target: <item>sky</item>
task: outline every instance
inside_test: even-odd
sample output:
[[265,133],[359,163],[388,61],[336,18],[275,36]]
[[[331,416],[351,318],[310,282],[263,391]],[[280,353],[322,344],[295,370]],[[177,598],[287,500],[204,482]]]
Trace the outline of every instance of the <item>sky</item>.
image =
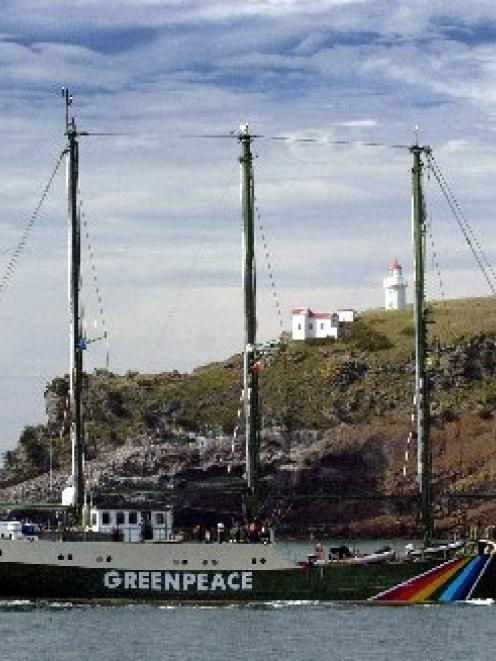
[[[99,338],[104,323],[109,333],[109,366],[113,372],[187,370],[241,351],[243,341],[238,127],[246,122],[258,137],[253,144],[257,209],[259,339],[268,341],[289,328],[292,307],[364,309],[383,306],[382,279],[391,260],[398,257],[411,284],[410,211],[410,155],[407,149],[363,146],[360,142],[409,145],[417,140],[429,146],[492,263],[496,261],[496,229],[492,218],[496,203],[496,6],[493,1],[385,0],[105,0],[0,0],[0,278],[4,278],[9,262],[65,145],[62,85],[72,90],[75,121],[79,130],[117,134],[81,137],[80,187],[85,226],[83,296],[88,337]],[[65,164],[61,164],[14,269],[0,293],[0,453],[15,446],[22,427],[45,420],[43,392],[48,381],[68,371],[67,206],[65,195]],[[443,281],[430,267],[429,292],[433,298],[489,295],[488,288],[432,178],[425,182],[433,239]],[[84,355],[88,371],[105,366],[106,345],[96,340]],[[282,313],[276,314],[270,272]],[[269,136],[288,136],[286,141],[270,141]],[[315,143],[297,142],[306,136],[318,139]],[[350,145],[332,145],[333,140],[351,141]]]

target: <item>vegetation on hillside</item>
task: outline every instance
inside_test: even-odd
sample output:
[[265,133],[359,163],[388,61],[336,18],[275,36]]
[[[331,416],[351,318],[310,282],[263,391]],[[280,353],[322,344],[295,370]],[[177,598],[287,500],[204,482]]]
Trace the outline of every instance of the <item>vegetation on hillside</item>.
[[[321,340],[302,342],[282,342],[278,350],[263,359],[261,377],[264,426],[285,432],[298,429],[329,430],[341,425],[364,425],[383,417],[408,429],[411,410],[413,369],[411,308],[403,311],[370,310],[364,313],[347,330],[342,340]],[[225,361],[197,368],[190,374],[171,373],[118,375],[100,369],[87,376],[85,395],[86,455],[89,460],[105,449],[120,446],[131,440],[147,438],[161,440],[178,431],[205,434],[211,437],[232,433],[237,423],[242,383],[242,357],[238,354]],[[448,415],[446,411],[476,405],[491,411],[496,402],[494,343],[496,327],[496,305],[493,299],[475,298],[432,303],[431,347],[430,362],[435,388],[433,410],[436,415]],[[46,471],[50,445],[55,464],[66,465],[70,458],[65,412],[68,386],[68,377],[57,377],[46,388],[48,419],[47,426],[25,427],[16,450],[6,453],[4,458],[7,469],[16,467],[26,474]]]

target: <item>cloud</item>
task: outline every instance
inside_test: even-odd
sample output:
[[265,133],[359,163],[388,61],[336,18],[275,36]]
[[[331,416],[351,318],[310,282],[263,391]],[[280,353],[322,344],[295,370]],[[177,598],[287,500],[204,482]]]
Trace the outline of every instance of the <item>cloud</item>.
[[[75,95],[73,109],[80,130],[116,132],[117,136],[81,138],[81,196],[111,340],[111,365],[115,370],[187,368],[238,351],[242,345],[238,144],[235,137],[208,139],[193,136],[234,132],[246,121],[257,134],[294,137],[287,141],[258,140],[254,143],[257,203],[286,327],[294,304],[320,308],[381,306],[381,279],[391,257],[409,263],[410,156],[407,150],[331,144],[334,140],[410,144],[418,124],[420,140],[428,142],[492,257],[495,155],[494,151],[496,68],[492,39],[496,18],[493,2],[388,2],[303,0],[245,1],[76,0],[69,5],[61,0],[13,0],[3,4],[0,43],[0,174],[2,178],[0,268],[5,265],[65,143],[61,85],[68,84]],[[20,379],[1,382],[3,426],[0,447],[12,446],[22,425],[42,418],[42,383],[67,369],[66,204],[61,170],[0,305],[6,372]],[[440,197],[430,191],[436,239],[447,295],[486,294],[484,283],[468,276],[469,255]],[[261,339],[279,334],[263,249],[258,256]],[[88,326],[99,318],[90,265],[86,265],[84,284]],[[89,369],[104,362],[104,347],[94,346],[87,356]],[[302,137],[316,138],[316,143],[297,142]]]

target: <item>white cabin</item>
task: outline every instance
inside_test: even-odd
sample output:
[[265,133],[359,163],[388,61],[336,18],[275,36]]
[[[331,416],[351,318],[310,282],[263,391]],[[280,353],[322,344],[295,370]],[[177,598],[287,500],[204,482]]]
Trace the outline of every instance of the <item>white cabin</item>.
[[127,542],[151,541],[156,542],[170,542],[175,540],[173,528],[173,515],[171,506],[167,506],[162,510],[149,510],[101,508],[90,506],[90,528],[92,532],[112,534],[118,539]]

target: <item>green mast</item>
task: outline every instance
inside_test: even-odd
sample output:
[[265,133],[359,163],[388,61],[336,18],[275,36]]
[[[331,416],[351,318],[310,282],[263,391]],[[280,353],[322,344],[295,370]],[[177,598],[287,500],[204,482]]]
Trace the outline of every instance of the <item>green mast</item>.
[[252,137],[249,132],[248,125],[241,125],[238,137],[241,146],[241,194],[243,225],[244,260],[243,264],[245,329],[244,338],[244,381],[243,392],[245,427],[246,465],[246,515],[250,520],[256,516],[258,509],[259,447],[260,443],[259,422],[259,387],[258,364],[256,348],[256,279],[254,225],[254,183],[251,147]]
[[428,312],[425,297],[426,217],[422,184],[424,164],[422,160],[423,155],[428,157],[431,152],[430,147],[416,144],[409,149],[413,156],[412,181],[412,221],[413,229],[415,293],[414,304],[415,346],[415,398],[417,433],[417,477],[419,485],[421,502],[421,523],[424,546],[428,547],[431,543],[433,527],[432,522],[432,494],[431,485],[432,463],[432,453],[430,441],[430,402],[429,381],[426,364],[427,354],[427,334]]
[[83,336],[80,301],[81,273],[81,241],[80,218],[78,206],[79,144],[78,140],[79,134],[76,128],[74,117],[69,118],[69,108],[72,103],[72,97],[65,87],[63,93],[65,98],[66,112],[67,160],[68,214],[69,236],[69,304],[71,318],[70,331],[70,371],[69,375],[70,385],[70,431],[72,450],[72,485],[68,486],[69,494],[62,499],[75,507],[77,523],[80,523],[84,503],[83,438],[82,391],[83,363],[83,351],[85,347],[85,341]]

